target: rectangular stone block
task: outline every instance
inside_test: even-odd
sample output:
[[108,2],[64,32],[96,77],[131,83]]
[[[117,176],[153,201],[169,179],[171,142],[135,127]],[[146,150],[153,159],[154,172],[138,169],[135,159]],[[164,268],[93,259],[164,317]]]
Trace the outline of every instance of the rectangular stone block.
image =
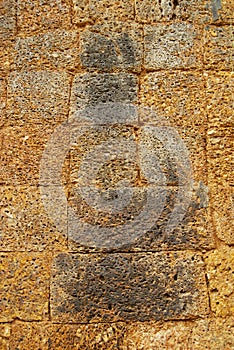
[[[67,213],[66,209],[60,217],[60,227],[55,226],[57,223],[55,218],[56,212],[55,208],[58,203],[58,195],[55,188],[51,188],[53,196],[53,201],[51,198],[51,206],[44,206],[45,194],[41,193],[39,188],[35,186],[15,186],[17,187],[2,186],[0,191],[1,195],[1,222],[0,226],[1,230],[0,239],[0,246],[1,251],[12,251],[27,250],[32,251],[57,250],[66,249],[67,245],[67,236],[66,232],[67,222]],[[54,205],[54,210],[52,209]]]
[[[57,178],[61,174],[61,182],[65,184],[67,182],[69,173],[69,158],[65,157],[61,173],[56,173],[56,162],[60,154],[60,143],[54,147],[54,151],[50,152],[51,156],[47,160],[46,166],[42,161],[45,159],[44,152],[47,142],[50,140],[51,136],[56,129],[55,126],[50,125],[32,124],[33,123],[22,126],[12,126],[2,129],[2,146],[0,150],[0,157],[1,161],[0,170],[0,180],[1,184],[16,186],[19,185],[24,185],[28,186],[42,184],[46,185],[54,183],[52,175],[56,174]],[[46,175],[42,176],[40,170],[46,171]],[[49,170],[52,174],[48,175]]]
[[59,122],[65,121],[68,117],[69,105],[70,79],[68,75],[64,72],[36,71],[26,71],[24,72],[12,72],[9,77],[8,82],[8,98],[7,103],[8,125],[18,126],[19,125],[25,125],[25,123],[36,124],[43,124],[43,123],[55,125]]
[[56,28],[68,28],[71,24],[71,12],[70,1],[66,0],[52,0],[42,1],[38,0],[34,1],[26,0],[19,0],[17,6],[18,29],[20,33],[31,33],[37,31],[43,31]]
[[87,29],[81,33],[80,42],[81,40],[81,66],[90,70],[111,71],[117,68],[127,70],[139,71],[142,63],[142,31],[138,24],[133,24],[131,25],[124,22],[118,22],[99,24],[91,27],[87,27]]
[[209,283],[209,291],[211,307],[212,311],[216,314],[214,315],[224,317],[234,315],[234,276],[233,272],[234,266],[234,251],[233,247],[222,246],[217,250],[207,253],[205,257],[205,261],[208,279]]
[[83,325],[70,325],[72,324],[61,325],[42,322],[32,322],[28,323],[16,322],[13,326],[13,332],[10,341],[10,346],[14,349],[16,348],[20,350],[26,349],[29,350],[41,349],[46,350],[83,349],[95,350],[97,348],[102,350],[113,349],[122,345],[126,328],[126,324],[122,323],[110,324],[106,323]]
[[[137,102],[138,82],[137,78],[133,74],[123,73],[111,73],[113,74],[105,73],[100,74],[94,73],[86,73],[82,74],[76,75],[73,83],[71,95],[71,102],[70,117],[75,117],[77,121],[85,123],[89,121],[94,124],[108,124],[112,122],[114,124],[123,122],[120,118],[124,118],[126,122],[136,121],[137,117],[132,113],[135,111],[130,112],[129,119],[123,117],[126,112],[127,106],[121,108],[118,104],[122,105],[132,104]],[[108,104],[112,104],[113,112],[112,114],[110,109],[109,113],[104,114],[103,112],[108,109]],[[94,110],[93,117],[89,117],[92,108]],[[115,121],[114,117],[117,112],[119,116]],[[80,111],[86,107],[86,112],[82,113]],[[98,106],[105,103],[106,105],[101,108]]]
[[79,64],[79,34],[75,31],[71,31],[58,29],[53,31],[48,31],[47,33],[37,34],[26,37],[21,37],[17,38],[14,48],[14,68],[17,69],[31,70],[40,68],[44,70],[47,69],[51,70],[56,69],[75,69]]
[[165,24],[153,26],[148,25],[144,27],[145,60],[144,65],[146,69],[167,69],[184,68],[201,67],[202,61],[202,53],[201,32],[199,28],[191,24],[183,23],[173,23],[171,24]]
[[0,257],[1,263],[1,279],[2,281],[0,289],[0,321],[5,322],[12,321],[17,318],[27,320],[29,321],[46,319],[48,316],[49,281],[50,271],[50,258],[48,255],[19,253],[1,253]]
[[78,255],[60,254],[55,258],[53,266],[53,277],[51,283],[51,309],[53,322],[81,323],[102,321],[145,321],[155,319],[185,319],[193,316],[204,315],[208,313],[208,305],[204,272],[200,256],[192,253],[162,253],[94,255]]
[[233,47],[232,49],[233,35],[233,26],[209,26],[205,28],[204,39],[204,63],[206,68],[214,68],[217,70],[232,70],[233,63],[232,60],[232,53]]
[[153,124],[158,128],[160,122],[163,125],[167,124],[173,128],[181,137],[187,148],[192,165],[193,173],[193,177],[196,182],[202,181],[207,184],[206,138],[207,120],[205,109],[206,105],[205,97],[206,98],[204,86],[204,78],[202,73],[178,72],[174,73],[170,72],[156,72],[147,74],[141,81],[141,87],[139,97],[140,104],[143,106],[149,106],[151,109],[143,111],[139,117],[141,122]]
[[202,0],[184,0],[174,1],[166,0],[162,1],[158,0],[154,1],[148,0],[136,0],[136,17],[138,21],[145,23],[150,23],[169,20],[185,20],[191,22],[195,22],[204,24],[213,23],[229,23],[233,22],[233,2],[228,0],[218,1],[214,0],[210,1]]
[[118,20],[126,21],[127,20],[134,19],[134,1],[130,0],[121,0],[117,2],[113,0],[109,1],[105,0],[98,1],[92,0],[84,1],[86,0],[73,0],[74,12],[73,23],[81,24],[82,23],[92,23],[96,21],[104,21],[116,20],[116,14],[118,14]]

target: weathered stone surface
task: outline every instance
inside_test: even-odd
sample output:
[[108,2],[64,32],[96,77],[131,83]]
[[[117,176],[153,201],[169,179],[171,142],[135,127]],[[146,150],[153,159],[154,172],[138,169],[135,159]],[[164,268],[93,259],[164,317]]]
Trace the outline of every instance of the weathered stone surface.
[[79,66],[79,51],[78,47],[79,43],[78,34],[76,31],[70,31],[58,29],[59,30],[49,31],[46,33],[34,35],[26,37],[17,37],[14,49],[14,65],[15,69],[20,69],[29,70],[39,68],[44,69],[73,69]]
[[206,68],[213,68],[221,70],[223,69],[230,70],[232,69],[233,62],[232,61],[232,52],[233,30],[232,26],[211,26],[206,28],[205,32],[205,36],[204,47],[205,48],[204,55],[204,62]]
[[63,27],[64,28],[69,27],[71,21],[70,14],[70,0],[54,0],[42,1],[38,0],[34,1],[28,0],[19,0],[17,6],[17,15],[18,21],[17,25],[20,33],[31,33],[35,31],[46,30]]
[[17,318],[31,321],[32,320],[40,320],[45,319],[48,314],[49,283],[50,269],[50,257],[45,255],[40,254],[12,253],[1,253],[0,257],[1,261],[1,280],[3,280],[0,289],[0,307],[1,311],[0,316],[0,322],[6,322],[11,321]]
[[99,349],[103,350],[110,349],[114,349],[122,346],[123,339],[126,329],[126,325],[122,323],[110,324],[104,323],[100,324],[78,325],[59,325],[41,322],[33,323],[35,322],[27,323],[18,322],[13,324],[13,330],[10,345],[13,349],[26,350],[24,349],[31,350],[39,349],[46,350],[65,350],[63,349],[72,350],[76,349],[79,350],[84,350],[88,349],[92,350]]
[[179,72],[175,73],[167,72],[157,72],[147,74],[141,82],[140,99],[140,104],[152,107],[152,113],[142,113],[140,116],[140,122],[151,123],[158,125],[159,120],[164,120],[168,121],[168,126],[174,127],[185,143],[191,160],[193,171],[193,177],[197,182],[202,180],[205,183],[207,183],[207,172],[203,170],[206,169],[206,135],[207,121],[205,111],[204,77],[201,73]]
[[60,254],[54,259],[53,276],[51,283],[51,302],[52,318],[54,322],[86,322],[132,320],[146,321],[152,319],[165,319],[188,318],[192,316],[205,315],[208,311],[208,307],[203,266],[200,256],[192,253],[168,253],[154,254],[138,254],[82,255]]
[[9,39],[12,37],[15,31],[16,27],[16,1],[14,0],[2,0],[0,4],[0,43],[2,38],[3,40]]
[[0,348],[3,350],[9,350],[9,340],[11,333],[11,325],[6,323],[4,324],[0,324]]
[[[70,117],[76,117],[76,121],[85,122],[90,121],[96,124],[105,124],[110,122],[113,118],[108,118],[108,114],[104,119],[104,112],[108,107],[103,107],[103,111],[98,112],[99,104],[106,104],[115,103],[116,107],[113,104],[113,108],[118,108],[117,103],[126,104],[132,104],[137,102],[138,82],[137,78],[133,74],[121,73],[115,73],[111,74],[105,73],[101,74],[91,73],[86,73],[77,75],[76,74],[73,84],[71,95],[71,102]],[[97,118],[93,119],[88,117],[90,108],[93,108],[97,115]],[[119,120],[112,120],[113,124],[120,122],[123,112],[124,106],[120,112]],[[87,106],[87,118],[84,114],[82,118],[80,111]],[[131,120],[125,120],[132,122],[134,119],[137,120],[137,116]]]
[[167,322],[166,323],[152,322],[134,323],[129,325],[126,331],[123,344],[123,349],[136,350],[173,350],[175,349],[186,350],[190,349],[189,344],[189,339],[191,331],[193,324],[192,322]]
[[5,77],[0,77],[0,126],[3,127],[6,121],[6,102],[7,90],[7,86]]
[[194,350],[202,350],[206,349],[213,350],[218,350],[223,349],[228,350],[232,350],[234,346],[234,317],[227,318],[221,318],[200,320],[195,323],[195,327],[193,328],[191,337],[190,338],[190,344],[189,349]]
[[230,138],[233,134],[234,121],[233,112],[233,97],[232,95],[234,87],[234,74],[231,72],[205,72],[206,84],[206,98],[208,121],[209,121],[208,128],[208,137],[213,137],[226,135]]
[[50,124],[54,125],[67,119],[69,107],[69,101],[70,79],[66,73],[62,72],[36,71],[28,71],[26,72],[12,72],[9,77],[8,84],[8,98],[7,102],[8,124],[14,126],[21,125],[25,125],[26,122],[29,123],[41,124],[49,122]]
[[111,1],[103,0],[99,1],[91,0],[86,1],[84,0],[73,0],[74,14],[73,23],[90,23],[94,22],[98,20],[99,22],[111,20],[116,20],[116,16],[118,13],[118,20],[125,20],[134,19],[134,0],[121,0],[117,2],[112,0]]
[[81,62],[82,66],[91,70],[110,71],[116,68],[131,70],[139,70],[142,62],[142,29],[136,24],[129,25],[123,22],[115,22],[111,23],[106,23],[102,25],[101,24],[89,27],[81,33]]
[[149,23],[161,21],[177,19],[184,20],[201,23],[229,23],[233,22],[233,18],[232,14],[233,10],[233,2],[226,0],[221,1],[217,0],[205,1],[207,0],[182,0],[174,1],[166,0],[162,1],[158,0],[157,1],[145,0],[136,0],[136,17],[138,21]]
[[[55,223],[50,220],[46,211],[43,205],[43,198],[38,187],[34,186],[29,187],[25,186],[9,187],[5,186],[0,189],[1,197],[1,221],[0,246],[2,251],[33,250],[33,251],[56,250],[66,249],[67,243],[67,237],[65,228],[61,233],[55,225]],[[62,218],[64,222],[64,227],[66,227],[67,221],[67,214],[65,210]],[[56,187],[54,190],[56,195]],[[52,203],[55,205],[58,203]]]
[[234,276],[233,272],[234,268],[234,249],[224,246],[218,250],[208,253],[205,258],[205,262],[207,271],[207,275],[209,283],[209,288],[211,308],[214,313],[218,316],[222,316],[224,317],[229,315],[234,316]]
[[[24,127],[18,125],[14,127],[12,126],[4,128],[1,135],[2,141],[2,146],[0,150],[0,158],[1,162],[0,169],[0,180],[1,184],[16,186],[17,185],[27,185],[25,186],[37,185],[41,183],[40,176],[40,165],[46,143],[49,139],[54,131],[55,127],[50,125],[34,124],[25,124]],[[61,176],[61,180],[64,184],[68,180],[69,160],[65,157],[63,169]],[[51,163],[56,165],[56,157],[59,153],[59,145],[58,145],[52,157],[47,161],[47,167]],[[19,124],[27,123],[27,117],[31,118],[31,115],[23,115],[22,120],[19,120]],[[43,184],[53,184],[45,179],[44,179]],[[25,105],[23,110],[27,113],[27,108]],[[37,108],[40,110],[39,103]],[[48,112],[48,118],[50,115]],[[17,115],[13,115],[14,118]],[[51,109],[53,108],[51,104]]]
[[145,68],[150,69],[158,69],[198,67],[201,65],[202,53],[201,34],[199,28],[187,23],[173,23],[175,24],[151,26],[147,25],[144,30],[145,58]]

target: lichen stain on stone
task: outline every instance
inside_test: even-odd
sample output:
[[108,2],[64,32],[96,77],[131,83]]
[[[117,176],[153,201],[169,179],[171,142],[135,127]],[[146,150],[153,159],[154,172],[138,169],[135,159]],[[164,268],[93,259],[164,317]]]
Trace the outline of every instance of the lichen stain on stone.
[[222,6],[221,0],[212,0],[211,3],[211,9],[214,21],[218,20],[219,18],[219,16],[218,11],[221,10]]

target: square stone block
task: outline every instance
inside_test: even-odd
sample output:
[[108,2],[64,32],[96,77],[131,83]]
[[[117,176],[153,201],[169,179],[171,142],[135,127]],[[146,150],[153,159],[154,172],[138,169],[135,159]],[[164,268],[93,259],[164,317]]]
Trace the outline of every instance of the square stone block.
[[48,316],[49,281],[50,271],[50,258],[48,255],[19,253],[1,253],[0,256],[2,270],[1,273],[0,303],[1,314],[0,318],[1,322],[5,322],[12,321],[17,318],[27,320],[29,321],[46,319]]
[[71,18],[71,9],[69,0],[52,0],[42,1],[38,0],[34,1],[26,0],[19,0],[17,6],[18,29],[20,33],[31,33],[37,31],[41,31],[56,28],[66,28],[70,26]]
[[204,78],[202,73],[179,72],[175,73],[167,72],[157,72],[147,74],[141,81],[140,97],[139,99],[142,106],[150,107],[152,109],[143,109],[139,117],[140,121],[146,123],[155,125],[156,127],[167,124],[173,128],[179,134],[188,150],[192,165],[194,178],[197,182],[202,181],[207,184],[206,157],[206,139],[207,119],[205,109],[205,99]]
[[[138,84],[138,80],[133,74],[123,73],[104,73],[100,74],[94,73],[87,73],[76,75],[73,83],[71,95],[71,102],[70,117],[75,117],[80,124],[88,122],[95,125],[98,124],[113,124],[126,122],[127,123],[137,121],[137,116],[135,115],[133,107],[127,106],[137,102]],[[85,107],[86,111],[82,112]]]
[[140,26],[136,24],[130,24],[123,22],[114,22],[112,23],[98,24],[88,28],[81,33],[80,41],[81,40],[81,66],[90,70],[111,71],[117,68],[128,70],[139,71],[142,63],[142,30]]
[[232,56],[231,51],[232,53],[233,31],[233,26],[207,26],[204,35],[204,62],[206,68],[214,68],[217,70],[232,70],[233,63],[232,60]]
[[46,123],[54,125],[67,119],[69,108],[69,102],[70,80],[69,76],[64,72],[36,71],[26,71],[24,72],[12,72],[9,77],[8,82],[8,98],[7,103],[8,125],[18,126],[19,125],[25,125],[25,123],[41,124]]
[[185,319],[195,316],[208,314],[208,304],[203,266],[200,256],[193,253],[167,253],[154,254],[135,254],[81,255],[61,254],[56,257],[53,264],[53,277],[51,283],[51,309],[53,322],[81,323],[102,321],[145,321],[155,319]]
[[14,68],[27,70],[38,69],[38,68],[52,70],[57,69],[75,69],[79,64],[79,34],[75,31],[58,29],[53,31],[49,31],[46,33],[36,34],[31,36],[19,37],[16,40],[14,48]]
[[61,325],[42,322],[34,322],[26,323],[18,322],[13,324],[13,331],[10,343],[11,347],[21,350],[25,349],[30,350],[40,349],[47,350],[62,350],[66,349],[70,350],[75,349],[83,350],[87,349],[91,350],[100,349],[100,350],[113,349],[122,345],[126,328],[126,324],[122,323],[110,324],[104,323],[84,325],[70,325],[72,324]]
[[45,200],[46,193],[40,193],[40,189],[35,186],[19,186],[15,187],[1,186],[1,226],[0,246],[2,251],[10,251],[27,250],[32,251],[55,250],[62,250],[67,248],[67,236],[66,232],[67,222],[67,214],[66,209],[60,216],[60,226],[56,226],[56,206],[59,202],[58,188],[50,188],[50,192],[52,192],[50,207]]
[[220,249],[209,253],[205,256],[205,262],[207,271],[207,275],[209,283],[209,292],[210,296],[211,308],[215,315],[223,317],[230,316],[234,316],[234,276],[233,272],[234,268],[234,251],[233,247],[224,246],[219,248]]
[[174,23],[165,25],[165,24],[153,26],[148,25],[144,27],[144,34],[145,56],[144,65],[146,69],[167,69],[184,68],[201,67],[202,63],[202,52],[203,50],[201,40],[201,32],[199,28],[191,24],[185,23]]
[[[13,126],[7,127],[2,130],[2,146],[0,150],[0,157],[1,161],[0,170],[0,181],[2,184],[15,186],[20,185],[24,185],[28,186],[42,184],[46,185],[55,183],[56,178],[60,176],[62,184],[68,182],[69,170],[69,158],[65,157],[61,172],[56,172],[57,168],[57,161],[60,154],[63,140],[55,146],[48,156],[44,153],[46,146],[56,129],[55,127],[47,124],[43,125],[33,123],[14,127]],[[50,144],[46,147],[50,150]]]
[[134,19],[134,0],[121,0],[117,2],[113,0],[102,0],[98,1],[92,0],[84,1],[86,0],[73,0],[74,12],[73,23],[81,24],[82,23],[92,23],[98,21],[111,21],[116,20],[116,16],[120,20],[127,21],[125,20]]

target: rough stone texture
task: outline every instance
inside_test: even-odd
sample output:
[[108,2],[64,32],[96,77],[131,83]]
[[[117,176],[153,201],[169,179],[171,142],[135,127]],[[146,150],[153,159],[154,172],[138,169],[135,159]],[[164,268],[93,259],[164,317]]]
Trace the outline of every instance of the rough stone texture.
[[[1,184],[14,186],[21,185],[38,185],[40,182],[40,174],[39,172],[41,160],[46,143],[55,129],[55,127],[50,125],[32,124],[33,123],[27,124],[27,117],[31,118],[31,115],[27,116],[24,115],[22,119],[24,119],[26,125],[25,127],[19,126],[14,127],[12,126],[4,128],[1,135],[2,142],[2,146],[0,149],[0,158],[1,162],[0,169],[0,180]],[[63,167],[62,180],[65,184],[68,178],[69,164],[69,160],[66,159]],[[54,161],[59,151],[59,146],[57,152],[51,161]],[[19,120],[19,124],[23,124],[23,120]]]
[[211,68],[223,70],[227,69],[231,70],[233,66],[233,49],[232,45],[233,39],[233,34],[234,34],[232,26],[220,26],[218,27],[212,26],[206,28],[205,32],[204,49],[205,47],[204,54],[204,62],[206,68]]
[[87,349],[94,350],[98,348],[102,350],[119,348],[122,344],[122,340],[125,333],[126,325],[122,323],[110,324],[105,323],[101,324],[77,325],[59,325],[47,323],[34,323],[32,322],[27,324],[20,322],[18,322],[13,325],[13,333],[11,339],[10,346],[14,349],[16,348],[20,350],[33,350],[37,349],[48,350],[65,350],[63,349],[72,350],[76,349],[79,350],[85,350]]
[[[49,219],[42,202],[39,188],[35,186],[30,187],[26,186],[18,186],[16,187],[1,187],[0,191],[1,195],[1,200],[0,204],[1,210],[1,222],[0,226],[1,230],[0,239],[0,246],[2,251],[33,250],[33,251],[52,250],[66,250],[67,243],[66,240],[66,234],[63,232],[59,232],[54,222]],[[64,216],[64,221],[67,222],[67,214],[65,211]]]
[[222,317],[234,315],[234,249],[225,246],[208,254],[207,254],[205,258],[205,262],[207,271],[207,275],[209,283],[209,288],[211,308],[214,313],[218,316],[222,316]]
[[140,116],[141,122],[153,123],[157,126],[158,120],[165,118],[172,127],[177,131],[184,141],[189,152],[193,170],[193,176],[196,181],[202,181],[207,184],[207,172],[203,170],[206,169],[206,139],[207,119],[205,113],[204,76],[200,73],[180,72],[174,73],[168,72],[157,72],[147,74],[141,81],[141,87],[139,96],[139,100],[142,105],[151,106],[154,113],[144,114]]
[[118,22],[101,24],[89,27],[83,32],[81,34],[81,66],[87,68],[90,70],[110,71],[116,68],[132,70],[139,70],[142,63],[142,32],[141,27],[136,24],[130,26],[128,23],[116,21]]
[[200,41],[201,35],[199,28],[187,23],[174,23],[172,24],[165,24],[154,26],[150,26],[148,25],[144,27],[144,32],[145,58],[144,65],[146,69],[169,69],[195,67],[201,66],[202,52],[203,49]]
[[9,350],[9,340],[11,333],[11,325],[6,323],[4,324],[0,324],[0,346],[1,350]]
[[[121,73],[115,73],[111,74],[105,73],[101,74],[91,73],[77,74],[74,79],[71,95],[71,102],[70,117],[76,117],[76,120],[83,122],[90,120],[82,117],[81,119],[80,110],[86,107],[90,108],[93,106],[94,108],[103,103],[119,103],[132,104],[137,102],[137,88],[138,82],[136,78],[133,74]],[[100,113],[99,119],[103,118],[103,113]],[[102,124],[106,124],[106,120],[103,120]],[[113,120],[114,124],[119,120]],[[95,120],[92,120],[94,124],[96,124]],[[119,117],[120,120],[121,115]]]
[[189,349],[194,350],[218,350],[223,349],[228,350],[232,350],[234,346],[234,317],[227,318],[220,318],[203,320],[197,321],[195,326],[193,329],[192,334],[190,338],[190,345]]
[[1,279],[4,279],[0,291],[0,322],[6,322],[14,320],[16,318],[23,319],[27,321],[36,320],[41,320],[46,318],[48,314],[49,281],[50,271],[50,257],[42,254],[10,253],[1,253],[0,257],[1,261]]
[[14,48],[14,68],[28,70],[39,68],[44,69],[73,69],[79,66],[79,51],[78,47],[79,43],[79,37],[77,32],[58,29],[53,31],[49,31],[45,33],[24,37],[17,37]]
[[7,86],[5,77],[0,77],[0,127],[3,126],[4,122],[6,119],[6,104]]
[[234,127],[232,90],[233,92],[233,74],[226,72],[221,72],[213,74],[209,72],[207,75],[207,84],[206,97],[208,108],[208,132],[207,149],[210,190],[212,214],[214,221],[217,236],[229,244],[234,244],[233,227],[233,171],[234,167],[233,148],[233,133]]
[[51,302],[52,318],[54,322],[86,322],[131,320],[135,321],[139,320],[188,318],[192,316],[205,315],[208,311],[208,307],[203,266],[200,256],[192,253],[168,253],[155,254],[138,254],[82,255],[60,254],[54,259],[53,276],[51,283]]
[[69,27],[71,21],[70,14],[70,0],[52,0],[42,1],[38,0],[34,1],[28,0],[19,0],[17,8],[18,28],[20,33],[31,33],[35,31],[54,29],[53,28]]
[[218,0],[213,0],[209,1],[203,0],[180,0],[176,1],[164,0],[162,1],[158,0],[154,1],[148,0],[136,0],[136,16],[137,20],[146,23],[177,19],[178,20],[184,20],[201,23],[229,23],[233,22],[233,1],[223,0],[222,2]]
[[74,11],[74,15],[73,22],[78,24],[83,23],[90,23],[98,21],[105,21],[116,20],[116,19],[125,21],[134,18],[134,0],[121,0],[117,2],[115,1],[102,0],[98,1],[92,0],[84,1],[86,0],[73,0]]

